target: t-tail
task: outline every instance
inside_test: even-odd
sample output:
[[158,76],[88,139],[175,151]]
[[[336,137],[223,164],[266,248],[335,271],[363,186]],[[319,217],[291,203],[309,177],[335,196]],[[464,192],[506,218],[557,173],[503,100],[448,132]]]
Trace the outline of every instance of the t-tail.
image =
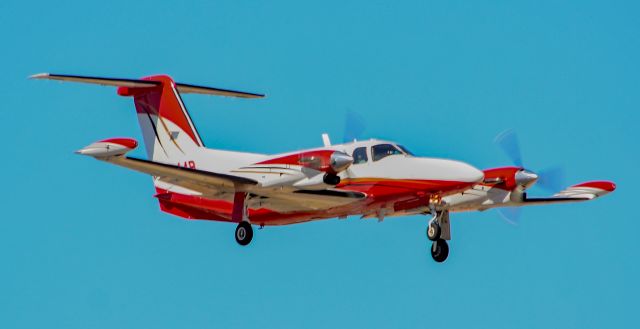
[[187,163],[199,149],[205,146],[181,98],[180,93],[193,93],[246,98],[261,98],[265,95],[181,83],[177,83],[170,77],[166,75],[158,75],[150,76],[139,79],[123,79],[42,73],[31,76],[31,78],[78,82],[112,86],[118,87],[117,91],[119,95],[133,98],[138,119],[143,135],[147,155],[150,161],[174,164]]

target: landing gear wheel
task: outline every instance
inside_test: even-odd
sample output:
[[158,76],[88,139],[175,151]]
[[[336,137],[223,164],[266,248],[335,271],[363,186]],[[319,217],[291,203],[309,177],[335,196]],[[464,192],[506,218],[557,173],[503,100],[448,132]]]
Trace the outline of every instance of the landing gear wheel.
[[434,241],[440,239],[441,233],[441,228],[439,224],[434,220],[428,224],[427,232],[427,236],[429,240]]
[[449,249],[448,244],[446,241],[447,240],[439,239],[432,243],[431,252],[432,257],[435,261],[440,263],[445,261],[447,258],[449,253]]
[[252,227],[250,223],[245,221],[241,221],[238,225],[235,231],[235,238],[237,243],[243,246],[247,245],[251,242],[253,235],[253,231]]

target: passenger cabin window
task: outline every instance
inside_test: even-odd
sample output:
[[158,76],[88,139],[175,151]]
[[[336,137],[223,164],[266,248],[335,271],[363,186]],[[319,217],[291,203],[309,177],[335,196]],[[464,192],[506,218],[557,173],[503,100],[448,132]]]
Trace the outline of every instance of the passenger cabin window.
[[357,147],[353,152],[353,156],[352,154],[353,160],[354,158],[353,164],[358,164],[365,163],[369,160],[368,159],[365,147]]
[[378,145],[374,145],[372,148],[372,153],[373,161],[377,161],[385,157],[392,155],[403,154],[402,151],[401,151],[394,146],[390,144],[380,144]]

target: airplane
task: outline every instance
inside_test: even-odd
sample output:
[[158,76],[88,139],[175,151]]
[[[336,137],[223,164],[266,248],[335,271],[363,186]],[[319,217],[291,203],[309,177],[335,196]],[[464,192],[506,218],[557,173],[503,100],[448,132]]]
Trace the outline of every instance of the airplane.
[[[190,93],[254,99],[265,97],[260,94],[180,83],[165,75],[146,76],[140,79],[125,79],[42,73],[29,78],[77,82],[118,87],[116,94],[133,99],[146,150],[147,160],[126,155],[139,145],[133,138],[110,138],[97,141],[75,152],[109,163],[151,175],[161,211],[186,219],[209,220],[236,223],[235,240],[242,247],[252,242],[254,225],[258,227],[284,225],[334,218],[344,219],[355,215],[380,221],[388,217],[419,215],[428,215],[426,234],[431,243],[431,256],[437,262],[443,262],[448,258],[451,235],[450,212],[483,211],[487,209],[588,201],[612,192],[617,187],[611,181],[590,181],[570,186],[549,197],[537,198],[527,196],[526,192],[540,177],[535,173],[523,167],[519,156],[515,156],[515,165],[481,170],[461,161],[416,156],[405,147],[395,142],[375,139],[333,145],[327,133],[322,135],[323,146],[274,155],[238,152],[206,148],[180,96]],[[506,141],[513,148],[513,138]]]

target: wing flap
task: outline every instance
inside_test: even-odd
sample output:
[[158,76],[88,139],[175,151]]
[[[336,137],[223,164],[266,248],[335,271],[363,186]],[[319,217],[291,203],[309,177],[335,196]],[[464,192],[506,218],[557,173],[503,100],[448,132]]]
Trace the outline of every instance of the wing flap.
[[323,190],[312,190],[274,191],[256,189],[251,193],[267,197],[265,200],[261,201],[265,207],[279,212],[314,211],[334,208],[362,200],[367,196],[364,193],[331,189]]

